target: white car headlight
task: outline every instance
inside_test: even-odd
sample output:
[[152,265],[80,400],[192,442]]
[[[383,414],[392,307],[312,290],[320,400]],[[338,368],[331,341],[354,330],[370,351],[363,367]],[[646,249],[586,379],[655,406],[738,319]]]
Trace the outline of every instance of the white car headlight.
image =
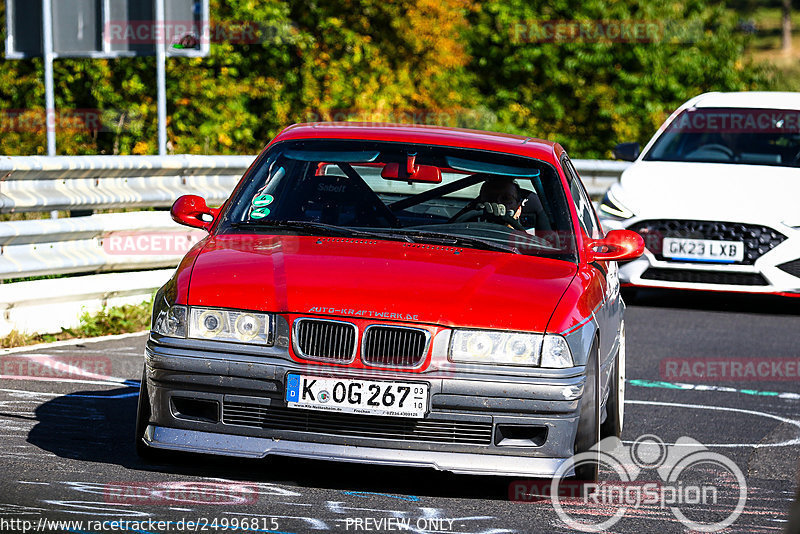
[[510,333],[484,330],[454,330],[450,345],[450,359],[455,362],[508,365],[535,366],[554,368],[572,367],[573,363],[571,352],[564,338],[553,334]]
[[473,363],[534,366],[538,365],[541,345],[543,336],[539,334],[509,333],[484,330],[455,330],[451,339],[450,355],[451,361]]
[[628,219],[634,216],[634,213],[623,204],[614,194],[610,188],[606,193],[599,207],[600,210],[604,215],[613,219],[621,220]]
[[269,344],[271,339],[271,330],[272,318],[270,314],[238,310],[210,308],[191,307],[188,333],[188,337],[198,339],[207,339],[264,345]]

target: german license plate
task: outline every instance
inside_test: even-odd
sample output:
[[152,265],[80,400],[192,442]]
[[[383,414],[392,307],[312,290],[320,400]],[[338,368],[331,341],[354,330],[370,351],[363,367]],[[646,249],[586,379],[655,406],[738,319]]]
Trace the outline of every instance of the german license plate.
[[682,260],[727,263],[741,262],[744,257],[744,242],[676,238],[666,237],[663,240],[662,255],[673,260]]
[[347,413],[416,418],[423,418],[427,409],[429,388],[428,383],[384,381],[332,378],[292,374],[287,375],[286,400],[288,407]]

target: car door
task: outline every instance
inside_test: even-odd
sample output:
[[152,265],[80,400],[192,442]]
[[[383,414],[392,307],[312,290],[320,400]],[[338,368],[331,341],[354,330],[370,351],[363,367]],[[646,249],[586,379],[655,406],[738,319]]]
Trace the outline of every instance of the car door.
[[[614,366],[612,366],[620,324],[619,291],[618,264],[614,261],[596,261],[591,264],[602,280],[603,299],[599,306],[594,312],[600,329],[600,356],[602,384],[606,385]],[[591,239],[601,239],[605,236],[590,198],[574,166],[568,156],[564,154],[562,158],[562,165],[567,176],[571,196],[583,231]]]

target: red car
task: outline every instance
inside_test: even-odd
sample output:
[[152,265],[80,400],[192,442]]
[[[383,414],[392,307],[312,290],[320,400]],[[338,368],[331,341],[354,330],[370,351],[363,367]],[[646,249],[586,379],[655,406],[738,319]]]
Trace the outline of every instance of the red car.
[[558,144],[512,135],[437,127],[319,123],[289,126],[262,151],[222,208],[208,208],[201,197],[183,196],[171,208],[175,221],[210,232],[184,258],[171,280],[156,295],[136,425],[136,446],[142,456],[161,449],[246,457],[275,455],[391,465],[426,466],[458,473],[523,476],[551,476],[565,460],[592,447],[604,435],[620,435],[623,422],[625,336],[616,260],[629,260],[643,253],[642,238],[626,229],[603,233],[587,193],[566,153]]

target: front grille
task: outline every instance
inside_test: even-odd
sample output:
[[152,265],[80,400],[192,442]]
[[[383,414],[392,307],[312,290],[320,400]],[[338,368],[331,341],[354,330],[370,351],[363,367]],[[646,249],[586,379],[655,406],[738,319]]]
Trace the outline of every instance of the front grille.
[[800,277],[800,259],[798,259],[779,265],[778,264],[778,268],[791,275],[796,277]]
[[681,261],[687,260],[674,260],[664,257],[662,253],[663,238],[667,237],[710,240],[743,242],[745,249],[742,264],[753,264],[758,258],[778,245],[785,240],[786,236],[771,228],[764,226],[738,223],[690,220],[647,220],[632,225],[630,229],[637,232],[643,237],[646,247],[658,260]]
[[454,444],[475,445],[491,445],[492,422],[484,422],[405,419],[401,418],[335,413],[226,401],[223,405],[223,420],[225,424],[265,429],[317,433],[351,437],[373,438]]
[[350,323],[339,321],[300,318],[294,322],[294,338],[298,355],[304,358],[349,362],[354,359],[356,350],[356,327]]
[[641,275],[641,279],[674,282],[730,285],[753,286],[764,286],[769,285],[767,281],[760,273],[748,273],[705,271],[674,269],[650,268]]
[[383,365],[397,367],[415,367],[422,363],[427,353],[428,339],[427,331],[419,329],[403,327],[396,327],[379,325],[367,327],[364,335],[362,353],[362,359],[365,363],[373,365]]

